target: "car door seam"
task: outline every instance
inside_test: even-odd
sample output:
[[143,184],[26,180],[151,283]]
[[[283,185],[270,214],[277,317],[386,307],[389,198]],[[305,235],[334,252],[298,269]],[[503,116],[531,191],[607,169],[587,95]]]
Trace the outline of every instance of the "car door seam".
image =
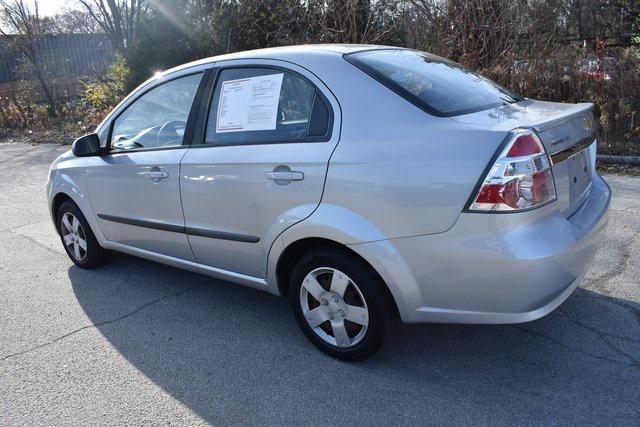
[[190,146],[185,151],[184,155],[180,159],[178,166],[178,186],[180,205],[182,215],[183,231],[185,235],[190,249],[195,261],[199,262],[190,240],[189,235],[187,232],[186,216],[184,211],[184,207],[182,191],[182,163],[185,157],[190,151]]
[[[342,108],[339,100],[323,81],[316,76],[327,88],[336,102],[338,106],[340,118],[337,140],[326,162],[324,178],[320,197],[314,209],[305,217],[283,229],[272,241],[266,258],[265,279],[269,278],[269,259],[275,243],[283,236],[286,231],[306,220],[314,214],[320,206],[324,197],[330,164],[333,156],[341,141],[342,129],[343,123]],[[283,251],[284,249],[284,240],[282,240]]]

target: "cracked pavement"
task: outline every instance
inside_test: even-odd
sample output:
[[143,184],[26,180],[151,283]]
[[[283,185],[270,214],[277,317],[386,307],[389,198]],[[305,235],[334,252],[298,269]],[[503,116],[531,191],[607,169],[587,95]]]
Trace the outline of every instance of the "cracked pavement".
[[66,148],[52,145],[33,146],[0,143],[0,425],[141,424],[400,424],[591,424],[640,425],[640,195],[640,177],[605,176],[613,190],[611,218],[604,244],[580,288],[557,311],[535,322],[504,326],[403,325],[395,349],[363,363],[349,364],[326,357],[308,343],[295,324],[286,301],[264,293],[118,253],[107,266],[93,271],[79,270],[68,259],[49,219],[44,188],[49,163]]

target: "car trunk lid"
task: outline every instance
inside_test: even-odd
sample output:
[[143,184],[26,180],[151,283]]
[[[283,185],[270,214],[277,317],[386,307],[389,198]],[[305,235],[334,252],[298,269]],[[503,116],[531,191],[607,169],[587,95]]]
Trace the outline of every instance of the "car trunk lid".
[[499,107],[470,114],[452,117],[453,120],[485,129],[500,131],[509,131],[519,128],[527,128],[535,130],[551,159],[557,195],[557,205],[567,217],[577,210],[588,197],[595,168],[595,155],[596,147],[595,120],[593,114],[593,104],[588,103],[574,104],[566,104],[537,101],[526,99],[520,102],[504,105]]

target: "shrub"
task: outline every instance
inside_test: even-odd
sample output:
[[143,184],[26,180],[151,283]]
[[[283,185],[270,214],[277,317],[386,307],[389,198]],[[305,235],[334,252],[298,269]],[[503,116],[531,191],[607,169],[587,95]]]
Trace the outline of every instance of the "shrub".
[[104,79],[85,83],[82,95],[64,102],[60,101],[57,105],[56,109],[58,117],[52,119],[48,113],[47,105],[37,101],[37,90],[31,89],[30,82],[23,82],[24,90],[14,99],[0,98],[0,137],[12,130],[41,130],[45,131],[58,130],[65,130],[75,134],[89,131],[99,123],[107,112],[113,108],[122,98],[126,93],[129,74],[129,70],[123,58],[117,58],[106,74]]
[[479,72],[528,98],[560,102],[594,102],[599,128],[599,153],[606,154],[640,155],[640,122],[637,116],[640,109],[640,98],[637,91],[640,86],[640,60],[637,56],[637,49],[631,48],[608,53],[597,61],[598,66],[590,69],[587,64],[594,61],[593,57],[576,48],[567,48],[554,53],[551,57],[534,61],[513,61],[510,66],[496,66]]
[[82,97],[82,100],[89,106],[93,107],[100,113],[105,113],[113,108],[126,94],[127,85],[130,75],[130,71],[125,61],[121,56],[117,56],[115,61],[109,68],[106,75],[106,78],[93,82],[86,83]]
[[0,98],[0,129],[22,128],[27,126],[28,118],[27,113],[23,107],[14,101],[8,98]]

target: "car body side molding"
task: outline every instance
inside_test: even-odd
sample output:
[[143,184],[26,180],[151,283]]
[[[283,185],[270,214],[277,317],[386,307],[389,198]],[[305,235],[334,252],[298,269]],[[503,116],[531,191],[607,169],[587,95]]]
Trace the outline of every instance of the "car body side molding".
[[154,229],[165,231],[218,239],[252,243],[256,243],[260,241],[259,237],[229,232],[219,231],[196,227],[187,227],[180,225],[172,224],[161,222],[122,217],[104,214],[97,214],[98,218],[108,221],[129,225]]

